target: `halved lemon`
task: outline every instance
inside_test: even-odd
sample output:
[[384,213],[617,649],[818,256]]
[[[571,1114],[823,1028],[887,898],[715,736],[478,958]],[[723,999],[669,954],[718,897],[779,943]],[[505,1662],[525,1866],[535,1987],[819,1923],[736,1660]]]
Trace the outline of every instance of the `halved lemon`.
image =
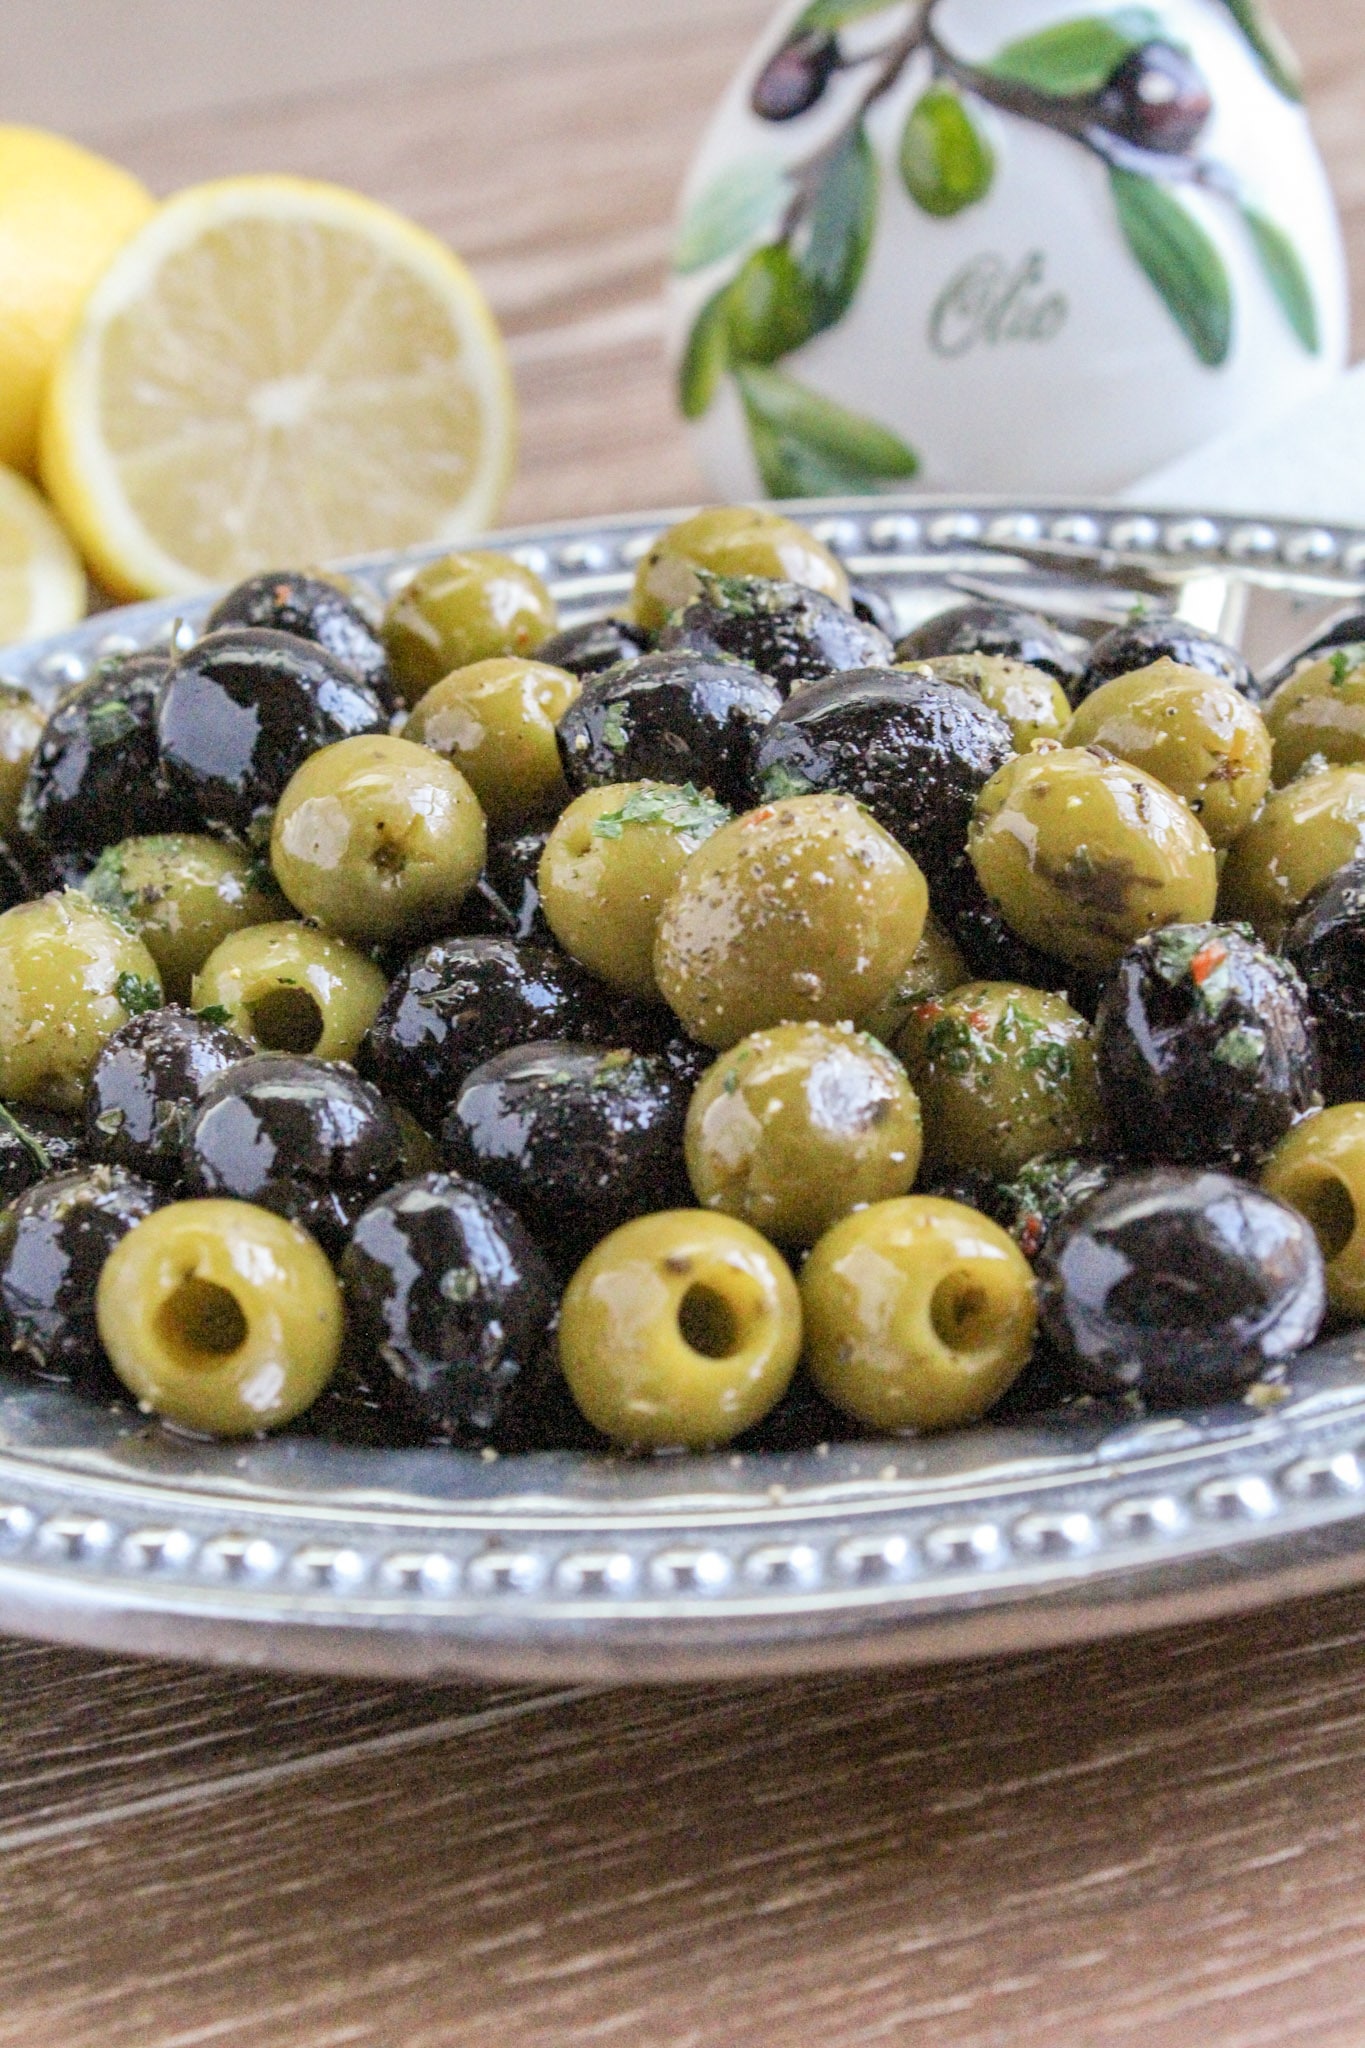
[[426,542],[461,542],[493,522],[511,473],[516,437],[515,401],[501,336],[479,288],[461,261],[440,241],[382,205],[332,185],[276,176],[221,180],[175,195],[121,251],[94,288],[60,357],[44,406],[40,467],[45,485],[100,578],[119,596],[172,595],[288,564],[322,562]]
[[86,580],[79,558],[48,507],[33,486],[12,471],[0,468],[0,644],[62,631],[82,618],[86,607]]

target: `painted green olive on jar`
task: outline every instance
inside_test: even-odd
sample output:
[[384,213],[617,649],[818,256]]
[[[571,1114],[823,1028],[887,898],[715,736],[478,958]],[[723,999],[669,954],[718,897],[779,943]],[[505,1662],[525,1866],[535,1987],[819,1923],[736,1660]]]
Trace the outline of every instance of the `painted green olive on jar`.
[[553,598],[540,577],[510,555],[478,550],[451,554],[421,569],[390,603],[382,633],[398,691],[406,703],[415,706],[428,690],[452,671],[497,657],[530,655],[557,630],[557,611]]
[[1346,765],[1303,775],[1268,798],[1261,812],[1230,850],[1221,878],[1218,911],[1222,920],[1249,922],[1267,943],[1276,946],[1308,897],[1343,866],[1365,855],[1365,768]]
[[1149,667],[1103,684],[1083,701],[1062,736],[1065,747],[1098,747],[1145,771],[1182,799],[1198,818],[1215,849],[1229,847],[1254,816],[1270,787],[1271,740],[1258,709],[1228,682],[1164,658]]
[[1069,700],[1055,677],[1027,663],[987,653],[936,657],[903,665],[910,672],[927,670],[940,680],[972,690],[984,703],[1007,721],[1016,752],[1025,754],[1037,739],[1059,739],[1072,716]]
[[1286,786],[1316,756],[1324,765],[1365,763],[1365,646],[1341,647],[1307,666],[1279,686],[1263,709],[1273,746],[1275,784]]
[[369,958],[338,940],[301,922],[283,921],[234,933],[212,953],[192,985],[192,1006],[247,1038],[262,1050],[308,1054],[329,1060],[353,1061],[387,991],[385,976]]
[[62,1111],[80,1108],[93,1066],[106,1040],[133,1016],[161,1006],[164,994],[155,961],[141,940],[79,892],[70,890],[25,903],[0,916],[0,1098]]
[[969,839],[969,854],[981,885],[1015,932],[1041,950],[1078,966],[1110,967],[1136,939],[1171,922],[1202,922],[1212,917],[1217,889],[1217,857],[1205,831],[1186,805],[1154,777],[1124,761],[1086,749],[1058,749],[1042,743],[1028,755],[1015,758],[990,779],[978,799]]
[[663,533],[642,559],[636,573],[633,606],[635,622],[650,633],[660,631],[672,613],[688,605],[702,592],[697,569],[726,577],[754,577],[782,580],[814,589],[847,606],[851,596],[846,572],[833,553],[804,528],[782,515],[756,507],[715,507],[696,514]]
[[152,955],[161,974],[168,1001],[183,1004],[188,1000],[193,977],[213,950],[232,933],[289,915],[267,865],[242,849],[199,833],[132,837],[107,848],[81,887],[91,900],[137,932]]
[[504,834],[557,811],[569,800],[556,737],[556,724],[581,692],[581,680],[564,670],[528,659],[501,657],[454,671],[423,696],[404,727],[404,737],[444,756],[466,777],[493,828]]

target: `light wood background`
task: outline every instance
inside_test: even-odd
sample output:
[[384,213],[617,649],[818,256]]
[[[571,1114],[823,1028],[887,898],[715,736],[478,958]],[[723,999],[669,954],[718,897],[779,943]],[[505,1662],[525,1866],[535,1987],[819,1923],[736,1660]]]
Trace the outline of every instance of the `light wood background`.
[[[123,1662],[20,1644],[0,1645],[0,2048],[815,2048],[1190,2048],[1360,2048],[1365,2039],[1365,1593],[1130,1643],[936,1672],[662,1692],[528,1694],[351,1686]],[[524,39],[535,0],[515,0],[512,54],[324,90],[300,67],[235,108],[115,119],[112,102],[87,107],[81,126],[163,188],[235,169],[276,167],[340,178],[399,204],[450,237],[474,262],[512,339],[526,416],[527,452],[510,514],[524,519],[684,499],[698,488],[662,377],[656,297],[676,184],[707,107],[766,8],[762,0],[599,0],[587,42],[558,35],[549,1],[540,56]],[[1365,15],[1358,0],[1285,0],[1354,246],[1358,313],[1365,310]],[[21,40],[80,8],[9,6]]]

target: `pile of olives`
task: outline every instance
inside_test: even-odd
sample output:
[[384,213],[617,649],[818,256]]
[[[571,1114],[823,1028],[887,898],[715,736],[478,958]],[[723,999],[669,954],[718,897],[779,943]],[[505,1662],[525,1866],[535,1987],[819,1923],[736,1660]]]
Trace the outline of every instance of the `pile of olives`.
[[770,510],[706,511],[665,532],[640,562],[630,616],[562,625],[544,584],[513,557],[468,552],[421,569],[380,616],[363,592],[325,574],[260,576],[225,596],[188,650],[111,660],[43,718],[17,688],[0,695],[0,1311],[8,1368],[218,1436],[294,1427],[350,1443],[635,1450],[795,1447],[858,1431],[935,1431],[1060,1403],[1203,1404],[1263,1391],[1331,1317],[1365,1321],[1365,645],[1334,635],[1262,692],[1235,650],[1178,621],[1137,617],[1087,649],[1034,616],[978,603],[938,615],[896,643],[893,612],[805,530]]

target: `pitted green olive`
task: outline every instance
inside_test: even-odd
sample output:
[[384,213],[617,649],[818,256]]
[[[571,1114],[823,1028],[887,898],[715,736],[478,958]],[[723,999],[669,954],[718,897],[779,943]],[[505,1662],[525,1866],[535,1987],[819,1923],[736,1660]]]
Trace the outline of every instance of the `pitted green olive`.
[[777,579],[807,586],[846,606],[851,600],[847,575],[837,558],[807,530],[781,514],[755,507],[716,507],[694,515],[665,532],[641,560],[635,581],[634,616],[637,624],[654,633],[662,628],[671,614],[698,597],[701,587],[694,571],[700,569],[720,576]]
[[494,830],[504,834],[557,811],[569,800],[554,728],[581,691],[581,681],[566,671],[528,659],[501,657],[454,671],[425,694],[404,726],[404,737],[442,754],[467,778]]
[[936,657],[903,665],[909,671],[927,670],[941,680],[972,690],[989,707],[1006,720],[1016,752],[1026,753],[1036,739],[1059,739],[1071,717],[1071,707],[1059,682],[1045,671],[1024,662],[986,653]]
[[106,1040],[135,1014],[161,1006],[164,994],[155,962],[143,942],[78,891],[70,890],[25,903],[0,916],[0,1098],[60,1110],[79,1109],[93,1066]]
[[384,622],[383,635],[397,688],[408,705],[415,705],[426,692],[453,670],[501,656],[529,656],[556,631],[558,610],[542,579],[511,555],[478,550],[452,554],[424,567],[393,599]]
[[1264,716],[1274,748],[1274,780],[1280,787],[1290,782],[1313,756],[1320,757],[1324,765],[1365,763],[1365,646],[1341,647],[1306,667],[1281,685],[1266,703]]
[[1265,941],[1276,945],[1306,899],[1338,870],[1365,855],[1365,766],[1338,766],[1302,776],[1270,796],[1260,814],[1231,848],[1220,881],[1219,917],[1250,922]]

